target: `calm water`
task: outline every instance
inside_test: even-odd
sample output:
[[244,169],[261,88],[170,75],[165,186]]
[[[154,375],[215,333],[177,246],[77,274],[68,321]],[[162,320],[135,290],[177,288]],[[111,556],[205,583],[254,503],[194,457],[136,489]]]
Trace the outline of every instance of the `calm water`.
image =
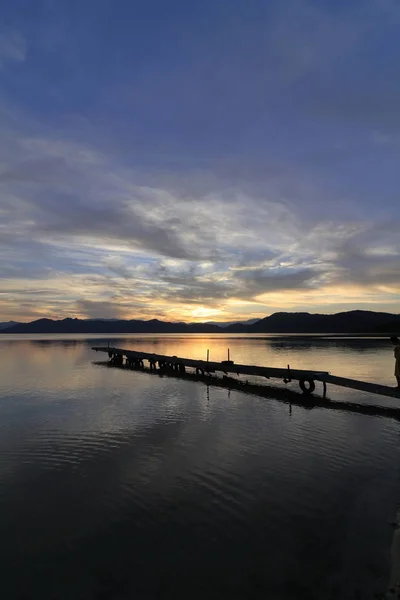
[[[203,384],[93,365],[92,361],[102,359],[89,349],[101,339],[28,339],[0,336],[0,591],[4,599],[70,600],[152,598],[186,598],[341,599],[370,598],[384,589],[389,573],[389,555],[392,532],[389,525],[400,503],[400,422],[390,419],[287,405],[272,398],[260,398]],[[335,374],[394,385],[392,350],[386,340],[319,339],[264,337],[180,336],[111,337],[112,345],[203,359],[209,347],[212,360],[225,359],[228,346],[235,362],[327,370]],[[395,406],[396,401],[331,387],[329,397]]]

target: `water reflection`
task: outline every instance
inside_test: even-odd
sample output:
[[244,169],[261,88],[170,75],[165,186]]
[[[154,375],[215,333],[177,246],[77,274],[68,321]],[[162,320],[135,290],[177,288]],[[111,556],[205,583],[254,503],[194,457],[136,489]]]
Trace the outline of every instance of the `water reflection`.
[[[210,353],[210,360],[220,361],[226,359],[228,347],[232,358],[236,363],[280,367],[285,367],[289,364],[293,368],[328,371],[335,375],[379,383],[386,385],[394,385],[393,371],[394,367],[392,348],[387,339],[367,338],[331,338],[291,336],[284,337],[272,336],[227,336],[215,335],[207,336],[197,335],[160,335],[116,336],[92,338],[69,339],[16,339],[11,336],[0,337],[0,350],[6,379],[14,380],[21,367],[15,365],[14,348],[18,349],[18,360],[23,361],[28,375],[28,382],[34,375],[34,370],[44,368],[52,362],[53,383],[60,386],[67,385],[66,376],[67,372],[62,366],[62,356],[73,356],[76,365],[84,367],[85,363],[96,355],[91,355],[90,348],[95,345],[109,345],[190,358],[206,359],[208,349]],[[354,392],[339,391],[342,399],[349,394],[354,399]],[[75,385],[85,385],[77,377],[71,384]]]
[[244,394],[252,394],[264,398],[278,400],[290,405],[290,415],[292,411],[292,405],[297,405],[307,410],[311,410],[318,407],[330,410],[390,418],[400,420],[400,405],[389,406],[390,401],[385,398],[381,404],[376,404],[381,398],[375,398],[375,404],[366,402],[360,404],[350,399],[343,401],[338,400],[332,401],[329,396],[318,395],[318,391],[312,395],[304,395],[299,388],[298,391],[269,383],[258,383],[263,379],[258,377],[250,377],[244,381],[234,377],[205,376],[197,376],[194,371],[183,374],[173,371],[160,372],[148,369],[141,370],[125,365],[115,365],[108,361],[94,361],[93,364],[100,367],[134,372],[142,376],[163,377],[192,381],[207,386],[207,400],[209,400],[210,388],[222,388],[227,390],[229,399],[231,390],[237,390]]
[[[300,406],[263,398],[185,380],[93,365],[91,346],[106,340],[2,340],[0,336],[0,552],[3,596],[8,599],[127,598],[303,598],[373,598],[373,593],[383,591],[389,570],[388,556],[392,533],[387,524],[393,519],[400,496],[400,451],[398,443],[399,423],[391,419]],[[162,353],[201,357],[209,347],[213,359],[225,358],[228,344],[235,361],[263,364],[324,367],[343,375],[357,369],[367,378],[391,375],[391,355],[382,344],[358,350],[354,345],[306,342],[306,348],[293,340],[168,336],[109,339],[113,344],[151,351],[156,346]]]

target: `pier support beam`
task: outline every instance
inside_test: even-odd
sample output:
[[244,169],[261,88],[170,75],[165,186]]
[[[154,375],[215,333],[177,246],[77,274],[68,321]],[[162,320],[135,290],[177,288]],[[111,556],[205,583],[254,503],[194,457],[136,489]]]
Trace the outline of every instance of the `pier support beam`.
[[122,365],[123,363],[123,355],[121,354],[113,354],[110,362],[115,365]]

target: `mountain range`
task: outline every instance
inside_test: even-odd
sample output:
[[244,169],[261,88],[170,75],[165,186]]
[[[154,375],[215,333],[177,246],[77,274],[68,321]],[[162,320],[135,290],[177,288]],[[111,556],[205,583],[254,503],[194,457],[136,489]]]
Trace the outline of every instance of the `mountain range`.
[[9,321],[7,322],[0,322],[0,331],[4,329],[7,329],[15,325],[20,324],[14,321]]
[[146,321],[140,320],[115,320],[67,318],[62,320],[42,319],[36,320],[29,323],[0,323],[0,334],[78,334],[159,333],[291,333],[295,334],[306,333],[331,333],[335,334],[352,333],[374,333],[395,334],[400,332],[400,314],[356,310],[334,314],[311,314],[306,312],[298,313],[278,312],[259,320],[252,320],[241,323],[201,323],[167,322],[156,319]]

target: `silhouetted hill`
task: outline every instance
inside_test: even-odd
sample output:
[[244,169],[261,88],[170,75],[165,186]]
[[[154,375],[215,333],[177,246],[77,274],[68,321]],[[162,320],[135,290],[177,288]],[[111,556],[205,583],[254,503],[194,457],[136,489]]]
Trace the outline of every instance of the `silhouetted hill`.
[[206,324],[209,325],[217,325],[218,327],[225,328],[231,326],[242,325],[246,326],[247,325],[251,325],[258,321],[260,319],[254,318],[243,321],[233,321],[227,322],[211,321],[207,321]]
[[390,335],[394,334],[399,336],[400,338],[400,323],[399,319],[395,320],[394,320],[384,323],[376,328],[375,332],[378,333],[386,333]]
[[99,334],[134,333],[212,333],[222,331],[218,326],[199,323],[200,324],[173,323],[165,322],[154,319],[148,321],[134,320],[115,320],[111,321],[95,320],[86,320],[67,318],[63,320],[40,319],[29,323],[21,323],[10,328],[1,331],[1,333],[30,334],[41,333],[68,333]]
[[397,325],[398,330],[400,327],[400,315],[370,311],[354,310],[356,311],[343,312],[335,314],[288,313],[284,312],[275,313],[270,316],[258,321],[253,325],[248,328],[248,332],[261,333],[371,333],[380,331],[382,327],[389,327],[384,331],[389,331]]
[[18,324],[17,322],[13,321],[9,321],[7,322],[0,322],[0,330],[6,329],[12,327],[14,325]]
[[66,333],[78,334],[157,333],[306,333],[330,333],[334,334],[353,333],[386,333],[391,334],[400,332],[400,315],[357,310],[328,315],[320,314],[279,312],[251,324],[245,323],[238,323],[223,327],[210,323],[176,323],[166,322],[155,319],[146,321],[138,320],[85,320],[68,318],[63,320],[40,319],[29,323],[20,323],[0,331],[0,333],[42,334],[47,333],[53,334]]

